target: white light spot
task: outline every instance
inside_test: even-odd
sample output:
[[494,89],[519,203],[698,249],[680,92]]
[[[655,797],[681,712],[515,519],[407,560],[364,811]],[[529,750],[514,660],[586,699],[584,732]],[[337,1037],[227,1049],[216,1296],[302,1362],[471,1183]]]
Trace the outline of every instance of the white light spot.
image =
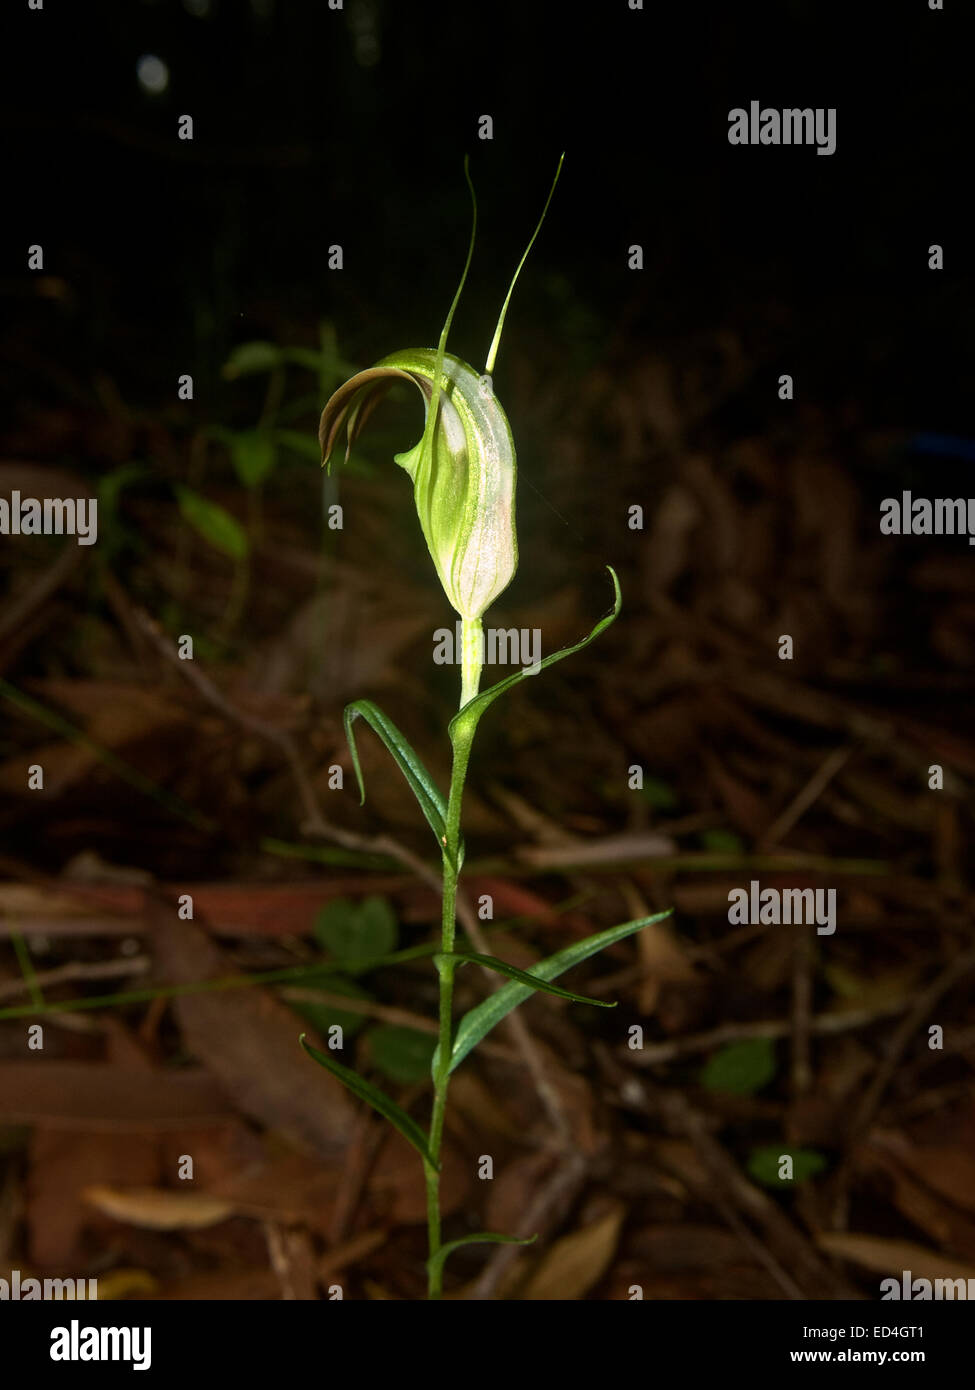
[[143,89],[152,94],[157,95],[165,91],[169,84],[169,70],[166,64],[157,56],[150,54],[144,54],[137,61],[137,78]]

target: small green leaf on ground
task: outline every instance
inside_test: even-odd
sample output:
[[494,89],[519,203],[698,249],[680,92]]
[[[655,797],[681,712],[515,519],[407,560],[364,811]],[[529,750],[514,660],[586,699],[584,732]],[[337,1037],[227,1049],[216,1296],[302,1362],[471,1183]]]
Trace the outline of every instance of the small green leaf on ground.
[[746,851],[742,838],[733,832],[723,829],[715,829],[702,832],[699,837],[699,843],[704,850],[714,853],[721,853],[742,854]]
[[318,913],[313,929],[316,940],[341,964],[357,965],[388,955],[396,949],[398,933],[396,919],[391,905],[387,899],[373,895],[357,904],[345,898],[333,899]]
[[710,1057],[701,1074],[701,1083],[706,1089],[746,1095],[759,1091],[774,1078],[776,1070],[776,1060],[774,1044],[770,1038],[755,1038],[730,1044]]
[[[816,1150],[806,1149],[791,1150],[780,1146],[766,1146],[753,1151],[746,1164],[749,1175],[762,1184],[780,1190],[802,1182],[825,1170],[828,1165],[826,1157]],[[793,1176],[791,1180],[779,1178],[781,1160],[785,1155],[792,1159]]]
[[652,777],[645,777],[642,789],[644,798],[657,810],[672,810],[677,806],[678,800],[670,785],[659,779]]
[[395,1025],[380,1025],[370,1031],[367,1036],[372,1059],[378,1069],[390,1079],[405,1084],[414,1084],[428,1078],[437,1040],[434,1035]]

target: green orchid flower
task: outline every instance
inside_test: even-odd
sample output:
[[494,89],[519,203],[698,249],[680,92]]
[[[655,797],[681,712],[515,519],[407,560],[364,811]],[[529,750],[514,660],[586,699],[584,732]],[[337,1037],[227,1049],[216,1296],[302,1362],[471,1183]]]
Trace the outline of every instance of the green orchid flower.
[[374,407],[397,379],[410,381],[420,390],[428,419],[437,386],[440,396],[437,423],[411,450],[393,456],[413,481],[417,515],[439,579],[452,606],[465,621],[477,621],[511,581],[518,566],[515,514],[516,455],[509,422],[489,380],[456,356],[428,348],[400,350],[352,377],[329,399],[322,416],[320,434],[324,461],[328,461],[343,423],[347,422],[347,454]]
[[422,437],[413,448],[393,456],[411,477],[419,523],[444,592],[462,621],[462,704],[478,692],[481,664],[481,617],[514,578],[518,561],[515,515],[516,455],[509,421],[494,392],[491,376],[512,291],[543,222],[561,170],[561,158],[542,214],[509,286],[483,374],[446,350],[447,337],[471,261],[476,230],[476,201],[465,159],[465,173],[473,204],[472,230],[465,267],[442,331],[438,348],[405,349],[391,354],[344,383],[325,404],[319,430],[323,465],[328,464],[344,423],[347,434],[346,457],[373,410],[398,379],[412,382],[420,391],[426,413]]

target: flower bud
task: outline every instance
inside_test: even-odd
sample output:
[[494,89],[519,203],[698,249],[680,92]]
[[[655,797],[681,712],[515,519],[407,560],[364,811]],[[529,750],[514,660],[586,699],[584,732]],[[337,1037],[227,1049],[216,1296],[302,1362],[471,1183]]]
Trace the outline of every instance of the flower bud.
[[[436,420],[411,450],[393,456],[413,480],[416,509],[427,545],[446,595],[457,613],[465,620],[477,620],[509,584],[518,566],[514,508],[516,469],[515,449],[508,420],[492,389],[489,377],[482,377],[457,357],[443,352]],[[373,409],[398,378],[412,381],[422,393],[426,420],[434,393],[438,350],[408,349],[389,355],[370,368],[355,375],[334,393],[323,410],[319,431],[324,464],[328,461],[343,423],[347,422],[347,454]]]

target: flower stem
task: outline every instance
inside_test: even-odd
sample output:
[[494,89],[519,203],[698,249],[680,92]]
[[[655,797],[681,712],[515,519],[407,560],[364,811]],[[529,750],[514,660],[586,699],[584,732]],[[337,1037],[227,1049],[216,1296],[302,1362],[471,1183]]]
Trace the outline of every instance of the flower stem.
[[[456,896],[460,864],[461,818],[463,794],[469,760],[477,723],[475,719],[457,724],[452,735],[453,759],[443,847],[443,873],[441,949],[444,958],[454,951],[456,929]],[[429,1149],[436,1163],[440,1161],[451,1059],[453,986],[455,967],[454,960],[443,958],[438,963],[440,980],[439,1003],[439,1056],[434,1081],[434,1100],[429,1139]],[[479,619],[462,621],[462,709],[478,692],[482,665],[481,624]],[[425,1163],[427,1199],[429,1254],[431,1258],[442,1248],[441,1232],[439,1170],[431,1164]],[[435,1267],[428,1265],[428,1298],[438,1300],[442,1293],[442,1261]]]
[[481,620],[463,618],[461,626],[462,665],[462,688],[460,708],[464,707],[478,692],[483,661],[483,632]]

